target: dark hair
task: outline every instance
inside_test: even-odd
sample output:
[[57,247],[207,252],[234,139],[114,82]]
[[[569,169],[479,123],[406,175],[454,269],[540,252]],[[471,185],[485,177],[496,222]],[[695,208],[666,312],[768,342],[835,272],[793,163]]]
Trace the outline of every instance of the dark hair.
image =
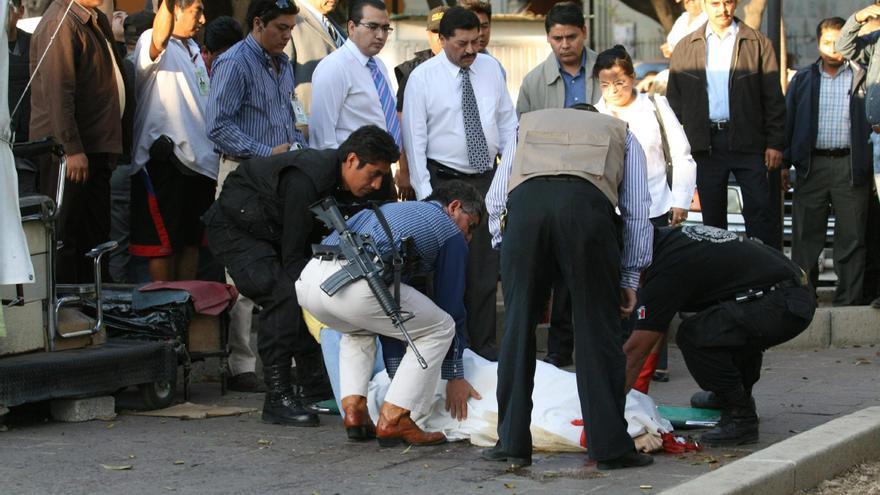
[[[248,8],[246,16],[247,27],[248,31],[252,30],[255,18],[260,18],[265,25],[283,15],[295,15],[299,13],[299,9],[293,0],[252,0]],[[286,4],[286,7],[279,6],[279,4]]]
[[462,209],[468,214],[473,216],[476,215],[482,219],[484,217],[485,207],[483,196],[476,187],[466,182],[459,180],[449,180],[441,183],[434,187],[431,194],[426,199],[426,201],[437,201],[445,206],[456,200],[460,201],[462,205]]
[[459,6],[455,6],[447,10],[440,22],[439,29],[439,34],[447,39],[452,37],[457,29],[468,30],[479,30],[480,26],[479,18],[471,11]]
[[459,2],[459,5],[468,10],[477,14],[485,14],[491,23],[492,11],[492,6],[489,2],[482,0],[463,0]]
[[350,4],[348,12],[348,20],[357,24],[359,24],[363,18],[363,11],[365,6],[370,6],[383,11],[387,11],[387,5],[381,0],[356,0]]
[[399,161],[400,151],[394,139],[389,133],[375,125],[367,125],[361,127],[352,133],[341,145],[339,149],[341,155],[346,158],[350,152],[355,154],[361,162],[358,169],[369,163],[393,163]]
[[[194,4],[196,0],[175,0],[175,5],[173,6],[178,7],[182,10],[187,8]],[[161,0],[163,1],[159,3],[165,3],[163,2],[168,0]],[[115,7],[115,1],[114,3],[114,9]]]
[[221,16],[214,19],[206,25],[204,32],[204,44],[208,51],[213,53],[227,49],[243,39],[242,28],[238,21],[229,16]]
[[572,109],[586,111],[597,112],[598,114],[598,110],[594,105],[586,103],[580,102],[582,103],[577,103],[568,108]]
[[548,34],[551,28],[555,25],[575,26],[582,29],[585,28],[585,21],[583,9],[579,3],[567,1],[566,2],[556,3],[548,12],[545,18],[545,30]]
[[822,20],[817,27],[816,34],[817,42],[821,38],[823,31],[828,30],[841,30],[845,23],[845,20],[839,17],[831,17]]
[[610,69],[614,67],[619,67],[627,75],[631,77],[636,77],[632,60],[625,48],[621,45],[615,45],[615,46],[600,53],[597,57],[593,70],[593,76],[597,78],[600,71]]
[[146,11],[142,11],[131,15],[125,18],[123,22],[124,34],[127,43],[135,43],[146,30],[151,28],[155,17],[154,13]]

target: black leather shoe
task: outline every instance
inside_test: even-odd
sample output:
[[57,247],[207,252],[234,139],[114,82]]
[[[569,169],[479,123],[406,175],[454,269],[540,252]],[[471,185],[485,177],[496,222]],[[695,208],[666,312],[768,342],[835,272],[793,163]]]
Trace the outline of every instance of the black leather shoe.
[[293,395],[293,391],[290,381],[289,365],[275,365],[264,368],[264,375],[268,389],[265,397],[262,415],[262,420],[267,423],[281,424],[295,426],[319,426],[319,419],[317,415],[307,410],[303,403]]
[[510,456],[503,452],[498,445],[491,448],[485,449],[481,452],[482,459],[490,461],[501,462],[505,462],[510,469],[518,469],[532,465],[531,457],[516,457]]
[[669,382],[669,374],[668,370],[655,370],[652,377],[652,381],[656,382],[660,382],[664,383]]
[[227,381],[227,386],[229,390],[248,393],[262,393],[267,391],[266,387],[258,378],[255,372],[246,372],[230,377]]
[[564,356],[557,354],[548,354],[543,361],[554,366],[558,368],[562,368],[573,364],[573,359],[569,356]]
[[722,410],[721,419],[716,427],[702,434],[700,440],[705,444],[711,447],[726,446],[734,446],[755,443],[759,440],[759,421],[753,405],[749,407],[735,407]]
[[641,453],[636,451],[632,451],[618,458],[601,461],[597,461],[597,469],[602,471],[636,467],[643,467],[653,463],[653,457],[647,454]]

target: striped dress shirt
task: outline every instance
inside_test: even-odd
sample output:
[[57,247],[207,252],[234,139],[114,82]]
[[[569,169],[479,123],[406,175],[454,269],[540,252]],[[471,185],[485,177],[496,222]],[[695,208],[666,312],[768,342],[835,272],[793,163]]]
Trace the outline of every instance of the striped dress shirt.
[[[468,255],[467,242],[459,229],[438,202],[402,202],[383,205],[381,209],[392,232],[394,245],[400,250],[402,238],[411,237],[420,260],[416,273],[404,274],[404,277],[419,274],[433,273],[434,302],[454,319],[456,331],[455,336],[442,366],[441,376],[445,379],[463,378],[462,353],[468,342],[464,301],[465,279]],[[372,237],[383,260],[390,266],[391,260],[391,242],[372,210],[363,210],[348,220],[347,224],[352,231],[359,234],[368,234]],[[382,338],[383,352],[388,369],[388,374],[392,377],[403,356],[405,348],[399,340]],[[339,245],[339,235],[334,232],[321,241],[325,245]]]
[[[619,208],[623,222],[623,255],[621,261],[621,287],[637,289],[640,273],[651,263],[653,246],[653,229],[650,223],[649,216],[651,201],[648,185],[645,153],[640,144],[631,132],[627,130],[623,179],[618,189],[619,195]],[[493,248],[499,248],[502,242],[501,217],[505,214],[508,195],[508,184],[513,165],[517,139],[510,139],[507,148],[502,155],[502,162],[495,174],[492,184],[486,197],[486,205]]]
[[[252,36],[248,35],[245,39],[236,44],[214,62],[211,77],[211,91],[207,109],[208,134],[218,153],[240,158],[269,156],[273,147],[287,143],[307,147],[302,133],[296,128],[292,102],[294,87],[294,76],[288,57],[284,54],[270,56]],[[273,59],[280,69],[278,73],[273,66]]]
[[851,147],[850,138],[850,96],[853,74],[848,62],[839,68],[837,74],[832,76],[824,71],[821,62],[819,62],[819,71],[820,77],[818,111],[818,127],[815,147],[820,150],[847,149]]

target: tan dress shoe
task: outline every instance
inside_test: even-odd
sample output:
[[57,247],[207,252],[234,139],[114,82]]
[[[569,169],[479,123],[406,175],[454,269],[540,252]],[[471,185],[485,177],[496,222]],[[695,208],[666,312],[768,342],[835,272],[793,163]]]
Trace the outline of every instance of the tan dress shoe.
[[384,402],[380,414],[380,418],[376,430],[376,436],[381,447],[389,447],[405,443],[415,446],[438,445],[446,442],[446,436],[441,432],[426,432],[419,428],[410,416],[410,411],[394,405],[388,402]]
[[372,439],[376,437],[376,428],[369,416],[366,397],[357,395],[351,395],[343,398],[341,402],[342,408],[344,415],[344,424],[348,438],[355,441],[363,441]]

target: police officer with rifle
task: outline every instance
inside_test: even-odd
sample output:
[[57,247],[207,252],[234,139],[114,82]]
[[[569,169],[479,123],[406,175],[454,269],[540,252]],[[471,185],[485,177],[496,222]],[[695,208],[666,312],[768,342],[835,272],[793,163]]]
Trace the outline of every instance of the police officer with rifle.
[[[429,413],[446,353],[452,353],[452,359],[447,361],[456,373],[447,386],[447,396],[457,396],[456,389],[461,388],[464,404],[473,390],[462,376],[461,353],[466,343],[464,285],[470,236],[483,216],[484,206],[481,194],[472,186],[461,181],[451,181],[436,188],[425,201],[394,203],[356,214],[346,223],[332,199],[326,200],[312,208],[316,215],[335,231],[320,244],[313,247],[314,257],[305,268],[296,284],[297,296],[303,307],[324,324],[343,333],[340,343],[340,393],[346,431],[351,440],[378,439],[381,446],[392,446],[403,442],[412,445],[430,445],[445,442],[443,432],[425,432],[416,425],[410,414]],[[366,398],[376,352],[376,334],[405,341],[408,345],[382,405],[377,426],[370,420]],[[406,283],[410,275],[434,273],[435,302]]]
[[320,351],[306,329],[294,284],[311,256],[310,244],[320,238],[322,230],[309,210],[311,204],[329,195],[346,192],[356,197],[362,197],[379,189],[384,175],[390,175],[390,164],[399,160],[399,150],[391,136],[377,126],[365,126],[352,133],[339,149],[314,150],[306,149],[243,162],[228,176],[218,199],[203,217],[210,249],[216,258],[225,266],[239,291],[263,307],[259,315],[258,349],[264,368],[264,378],[268,388],[262,412],[262,421],[297,426],[318,426],[318,416],[308,410],[294,392],[291,382],[291,358],[300,359]]

